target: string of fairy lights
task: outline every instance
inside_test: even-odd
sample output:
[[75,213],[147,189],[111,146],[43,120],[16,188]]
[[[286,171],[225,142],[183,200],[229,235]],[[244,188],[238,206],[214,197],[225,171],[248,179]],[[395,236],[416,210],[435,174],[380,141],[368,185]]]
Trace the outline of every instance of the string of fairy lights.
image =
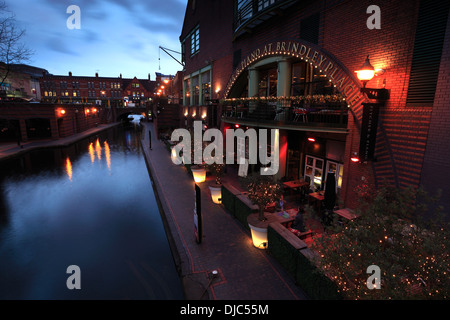
[[[251,98],[227,98],[232,88],[242,72],[249,66],[254,63],[260,60],[267,58],[271,56],[285,56],[297,58],[304,61],[314,67],[319,73],[325,77],[328,77],[328,75],[323,73],[322,69],[318,68],[318,66],[313,64],[313,62],[308,59],[297,53],[284,51],[276,51],[272,52],[266,52],[262,54],[256,56],[243,62],[240,67],[236,69],[236,70],[231,77],[226,87],[223,102],[230,102],[234,99],[253,99]],[[281,97],[266,97],[268,101],[279,101],[281,100],[298,101],[317,98],[321,96],[324,98],[331,98],[334,96],[339,100],[333,100],[333,102],[345,102],[345,95],[338,95],[329,95],[330,96],[322,95],[301,96]],[[265,97],[253,97],[259,99]],[[333,82],[330,78],[328,82]],[[336,83],[332,85],[336,88]],[[350,104],[346,105],[350,108]],[[330,101],[325,100],[326,103]]]

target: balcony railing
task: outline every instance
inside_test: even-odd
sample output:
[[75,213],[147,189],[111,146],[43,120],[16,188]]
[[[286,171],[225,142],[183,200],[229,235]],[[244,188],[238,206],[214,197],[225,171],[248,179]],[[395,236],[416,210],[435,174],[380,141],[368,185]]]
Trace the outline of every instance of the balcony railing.
[[234,31],[236,32],[250,20],[263,13],[266,13],[277,7],[279,7],[286,3],[292,2],[292,0],[237,0],[236,9],[234,17]]
[[295,126],[339,129],[346,129],[348,121],[348,108],[346,104],[341,102],[311,103],[300,101],[301,102],[286,101],[282,103],[278,102],[244,101],[246,102],[223,104],[222,111],[222,120],[236,123],[252,123],[260,125],[275,125],[279,127],[286,126]]

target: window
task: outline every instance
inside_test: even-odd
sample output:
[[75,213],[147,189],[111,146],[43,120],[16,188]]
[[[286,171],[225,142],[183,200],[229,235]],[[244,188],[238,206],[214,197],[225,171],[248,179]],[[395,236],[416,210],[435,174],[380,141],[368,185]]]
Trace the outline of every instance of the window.
[[210,92],[211,88],[210,77],[210,71],[209,71],[202,73],[201,77],[202,83],[202,99],[201,104],[204,105],[211,97]]
[[193,96],[193,103],[194,105],[198,105],[199,103],[199,80],[198,76],[196,76],[191,78],[192,84],[192,88],[193,92],[191,93]]
[[277,68],[273,68],[265,70],[260,70],[259,96],[261,97],[266,96],[277,96]]
[[191,37],[191,56],[192,56],[199,52],[199,27],[195,27],[197,28],[192,32]]
[[337,93],[336,89],[328,79],[324,75],[317,72],[315,68],[311,64],[304,62],[300,62],[292,64],[292,76],[291,95],[294,96],[321,94],[325,95]]
[[308,41],[312,43],[317,44],[319,43],[319,37],[320,17],[320,13],[316,13],[306,18],[301,20],[300,25],[300,38]]
[[185,93],[185,100],[184,104],[186,105],[190,105],[190,78],[188,79],[186,79],[184,83]]
[[417,25],[416,29],[414,47],[406,103],[410,106],[418,105],[420,106],[433,104],[435,96],[444,42],[446,35],[447,23],[449,11],[449,2],[445,0],[437,0],[433,1],[420,1],[420,5]]
[[309,177],[311,187],[318,190],[320,189],[322,184],[323,170],[324,160],[322,159],[307,155],[306,157],[304,174],[305,176],[305,180]]
[[275,0],[259,0],[258,3],[258,11],[260,11],[266,8],[275,3]]

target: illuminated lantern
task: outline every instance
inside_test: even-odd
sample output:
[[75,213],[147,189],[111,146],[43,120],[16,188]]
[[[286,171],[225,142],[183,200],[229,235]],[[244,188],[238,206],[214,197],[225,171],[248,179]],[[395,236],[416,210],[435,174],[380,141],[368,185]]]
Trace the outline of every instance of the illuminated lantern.
[[204,182],[206,179],[206,171],[204,168],[198,167],[192,167],[191,169],[193,176],[195,182],[198,183]]
[[266,249],[268,245],[267,231],[267,227],[265,228],[260,228],[249,224],[251,231],[253,245],[257,248],[262,249]]
[[209,186],[210,191],[211,193],[212,201],[217,204],[221,204],[222,193],[221,192],[221,186]]
[[359,70],[355,71],[357,74],[357,78],[362,82],[364,87],[365,87],[366,83],[372,79],[375,75],[375,70],[373,66],[371,65],[369,60],[369,56],[368,55],[364,63]]
[[355,152],[353,152],[352,157],[350,159],[351,161],[357,163],[355,162],[360,162],[360,160],[358,154]]

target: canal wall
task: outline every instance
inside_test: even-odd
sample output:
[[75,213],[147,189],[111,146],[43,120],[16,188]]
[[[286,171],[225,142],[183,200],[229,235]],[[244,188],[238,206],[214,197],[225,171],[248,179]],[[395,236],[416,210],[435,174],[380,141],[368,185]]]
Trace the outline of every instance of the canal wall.
[[193,276],[193,269],[188,254],[188,250],[184,244],[183,240],[180,236],[181,232],[172,217],[170,203],[165,199],[164,192],[161,185],[158,181],[157,175],[155,174],[157,169],[149,158],[151,153],[149,142],[152,137],[148,132],[152,129],[149,125],[144,125],[141,142],[141,146],[155,197],[159,210],[176,269],[181,279],[184,294],[186,299],[191,300],[196,300],[203,295],[202,299],[208,299],[208,295],[201,294],[207,287],[207,281],[201,277]]
[[107,130],[116,126],[121,125],[121,122],[116,122],[111,124],[102,124],[95,127],[69,137],[59,139],[55,140],[42,140],[29,142],[25,143],[21,143],[20,148],[18,145],[10,144],[0,144],[0,162],[4,160],[19,156],[29,152],[41,149],[50,148],[64,148],[69,146],[79,141],[100,133],[101,132]]

